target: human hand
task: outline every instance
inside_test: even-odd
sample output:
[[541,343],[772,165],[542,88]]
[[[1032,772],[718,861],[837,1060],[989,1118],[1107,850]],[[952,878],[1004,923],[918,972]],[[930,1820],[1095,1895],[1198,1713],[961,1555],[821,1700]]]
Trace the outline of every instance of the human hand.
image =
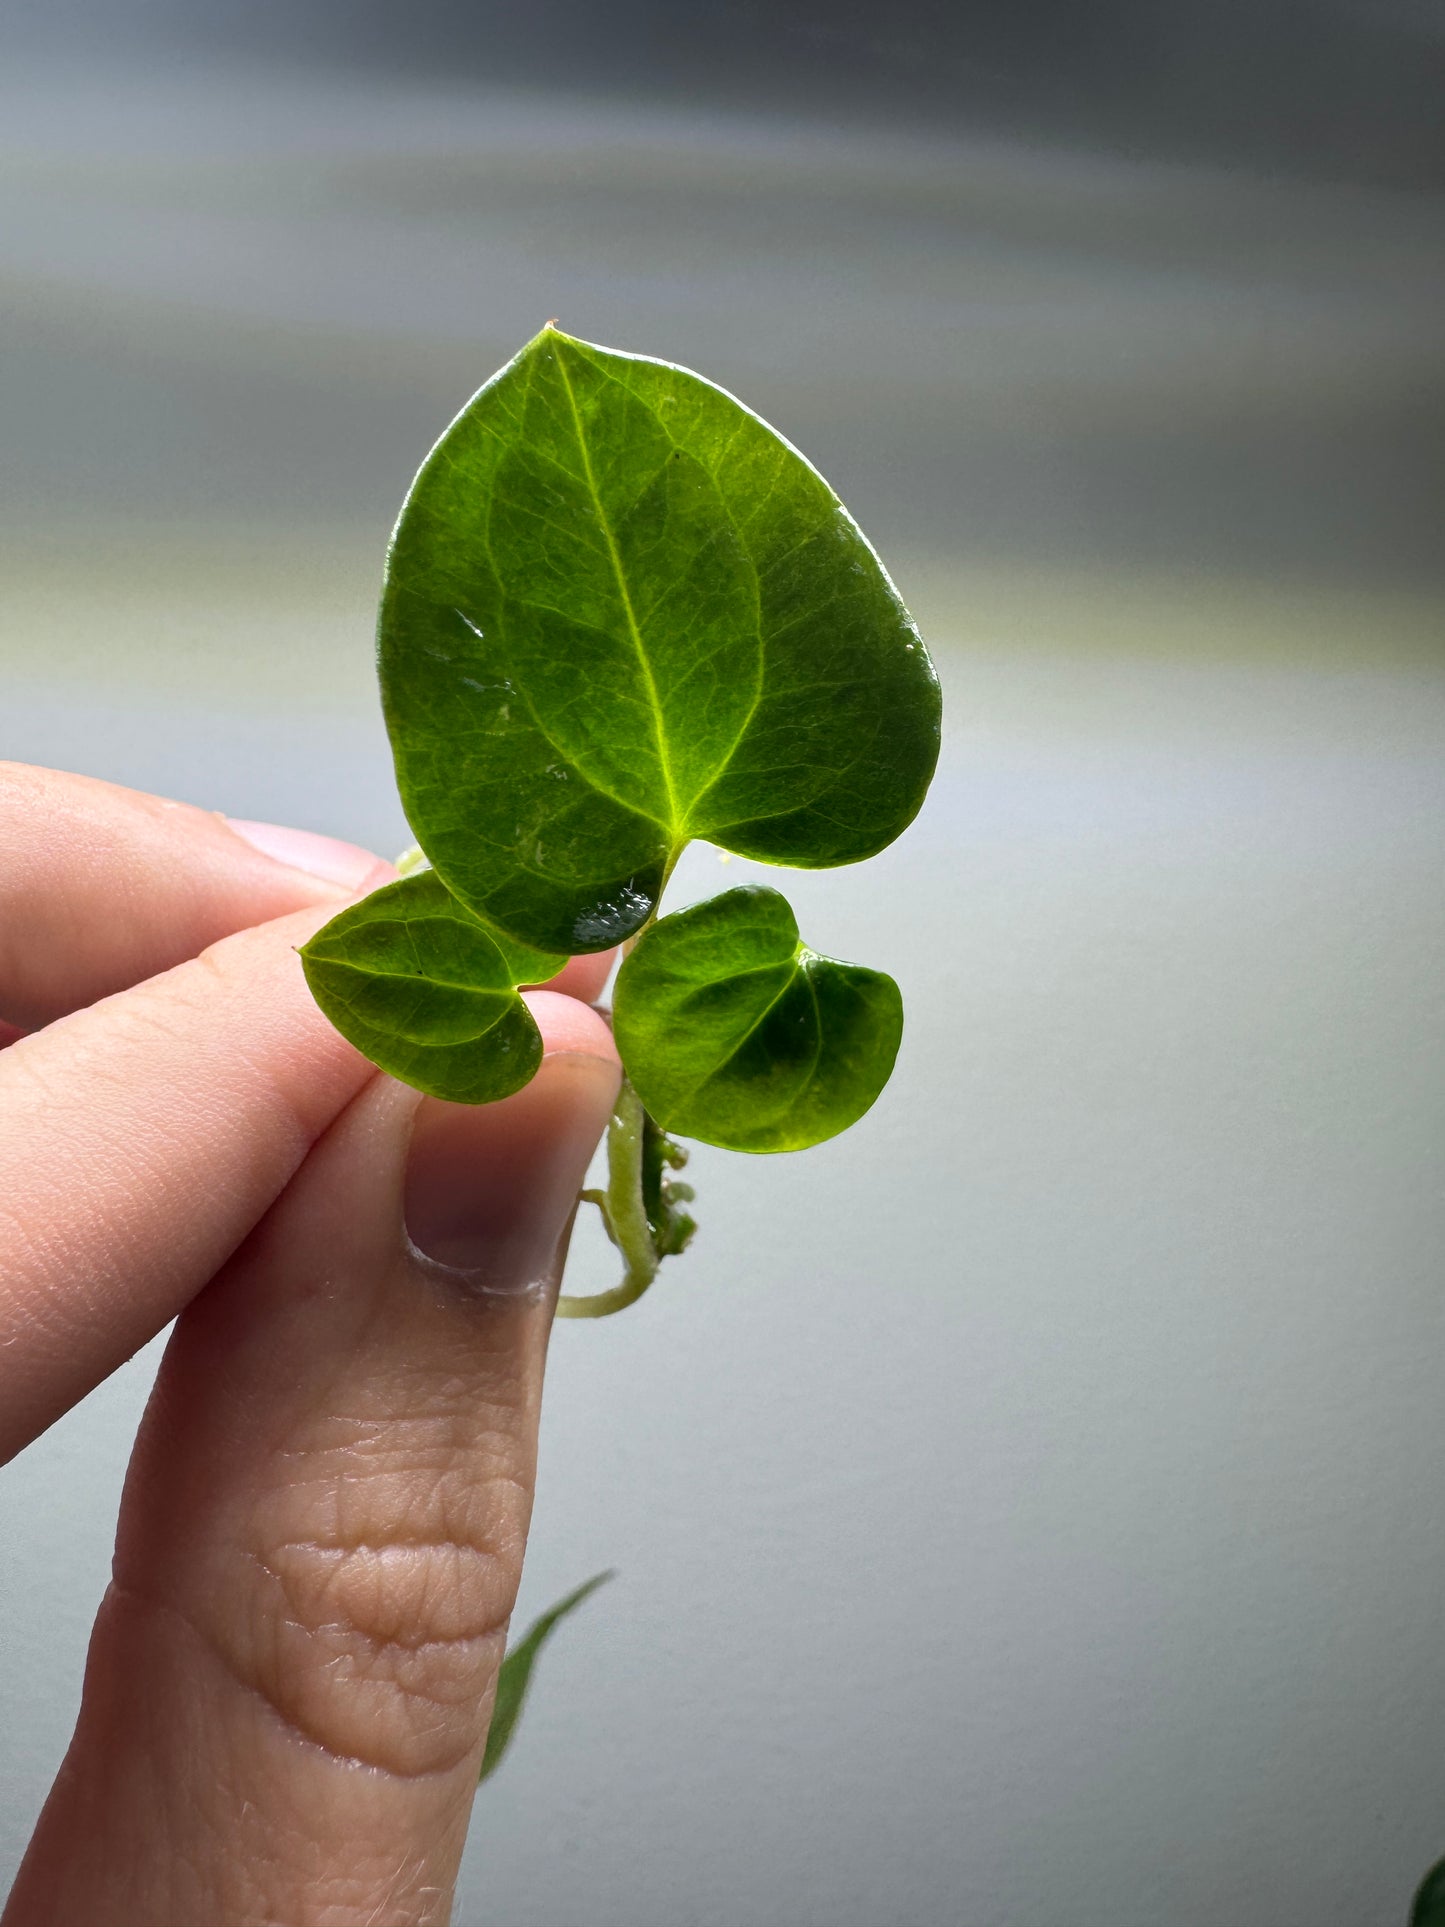
[[207,813],[76,778],[0,764],[0,1018],[28,1033],[0,1051],[0,1460],[13,1455],[178,1314],[125,1483],[114,1572],[92,1639],[79,1727],[4,1913],[4,1927],[400,1927],[446,1920],[530,1518],[540,1377],[575,1194],[618,1087],[609,1028],[581,999],[599,993],[607,959],[577,959],[554,989],[527,993],[549,1052],[533,1084],[501,1104],[474,1109],[438,1104],[376,1074],[318,1014],[293,948],[388,868],[350,846],[252,828],[292,861],[288,868]]

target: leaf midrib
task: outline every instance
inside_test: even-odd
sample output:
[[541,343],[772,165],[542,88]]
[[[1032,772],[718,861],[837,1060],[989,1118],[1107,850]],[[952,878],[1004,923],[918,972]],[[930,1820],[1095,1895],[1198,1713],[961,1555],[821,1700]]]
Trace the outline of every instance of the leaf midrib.
[[[822,1016],[812,975],[806,966],[817,956],[799,941],[790,963],[789,973],[784,983],[739,1037],[731,1043],[725,1059],[688,1088],[685,1094],[687,1102],[692,1103],[711,1085],[721,1078],[799,977],[803,979],[811,999],[816,1020],[815,1041],[808,1070],[796,1094],[783,1109],[781,1115],[787,1115],[803,1097],[816,1075],[822,1048]],[[751,971],[734,975],[756,974]],[[776,1126],[778,1118],[770,1120]]]
[[598,490],[580,412],[566,362],[565,352],[556,348],[555,359],[571,411],[586,485],[595,507],[598,522],[605,539],[629,633],[646,684],[660,769],[667,795],[670,828],[675,841],[681,832],[681,820],[664,727],[660,696],[635,613],[618,546]]
[[438,974],[433,968],[421,967],[416,972],[386,968],[327,955],[323,952],[311,952],[312,961],[329,969],[344,971],[360,977],[460,992],[468,996],[505,1001],[516,993],[517,985],[499,989],[456,981]]
[[[749,706],[729,746],[689,805],[686,823],[677,834],[691,836],[691,823],[708,795],[724,779],[762,704],[765,680],[766,645],[762,633],[760,600],[757,630],[758,652],[757,675]],[[709,464],[680,442],[646,399],[613,368],[604,366],[588,356],[589,362],[603,377],[649,409],[674,451],[698,461],[717,491],[719,506],[744,556],[752,563],[751,549],[739,520],[732,510],[718,480],[718,463]],[[745,425],[740,419],[734,426],[723,451],[725,457]],[[728,397],[747,417],[753,413],[733,397]],[[760,582],[759,572],[753,567],[755,589]],[[776,487],[776,481],[769,487],[769,496]]]

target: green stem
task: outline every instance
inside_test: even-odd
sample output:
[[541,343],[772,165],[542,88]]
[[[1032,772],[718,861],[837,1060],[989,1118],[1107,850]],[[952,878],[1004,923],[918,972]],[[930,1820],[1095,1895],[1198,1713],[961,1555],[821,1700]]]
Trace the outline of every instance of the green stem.
[[655,1278],[660,1262],[646,1210],[643,1186],[643,1155],[647,1121],[642,1102],[624,1077],[608,1131],[608,1180],[605,1193],[595,1198],[603,1213],[604,1226],[625,1261],[622,1283],[608,1291],[590,1295],[561,1295],[557,1305],[557,1316],[568,1318],[599,1318],[624,1309],[641,1297]]
[[[653,1283],[663,1258],[683,1251],[695,1230],[693,1219],[677,1207],[693,1197],[692,1189],[669,1178],[666,1171],[686,1164],[686,1153],[670,1141],[649,1116],[624,1073],[608,1132],[608,1180],[605,1190],[583,1190],[581,1199],[598,1205],[608,1237],[624,1259],[624,1274],[620,1284],[608,1291],[589,1295],[560,1295],[555,1314],[563,1318],[599,1318],[621,1311],[637,1301]],[[686,841],[671,849],[658,892],[659,901]],[[656,919],[656,905],[646,924],[622,945],[624,959]]]

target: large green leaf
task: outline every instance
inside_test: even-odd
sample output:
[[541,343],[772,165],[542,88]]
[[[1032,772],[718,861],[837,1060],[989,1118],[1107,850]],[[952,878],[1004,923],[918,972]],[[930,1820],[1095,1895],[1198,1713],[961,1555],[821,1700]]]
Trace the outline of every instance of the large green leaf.
[[569,1616],[594,1592],[615,1575],[605,1570],[577,1588],[537,1619],[524,1637],[508,1652],[501,1667],[479,1780],[479,1785],[495,1772],[508,1748],[522,1712],[537,1657],[559,1623]]
[[902,1004],[897,985],[884,974],[815,954],[801,944],[793,911],[779,892],[747,885],[663,919],[644,933],[618,973],[613,1024],[626,1070],[645,1107],[663,1128],[738,1151],[770,1152],[802,1149],[843,1131],[869,1109],[891,1074],[902,1032]]
[[827,484],[791,446],[733,398],[688,370],[591,346],[548,328],[477,395],[431,453],[408,498],[391,547],[380,627],[381,686],[403,802],[418,840],[449,889],[470,907],[523,939],[563,952],[603,949],[644,924],[678,851],[693,837],[769,861],[814,868],[867,858],[898,835],[919,809],[937,758],[940,696],[925,648],[875,554]]
[[426,1093],[458,1102],[480,1103],[503,1097],[527,1084],[542,1060],[542,1037],[515,987],[552,978],[566,960],[528,947],[483,924],[453,898],[433,872],[422,872],[380,889],[327,924],[300,951],[312,995],[336,1028],[383,1070]]

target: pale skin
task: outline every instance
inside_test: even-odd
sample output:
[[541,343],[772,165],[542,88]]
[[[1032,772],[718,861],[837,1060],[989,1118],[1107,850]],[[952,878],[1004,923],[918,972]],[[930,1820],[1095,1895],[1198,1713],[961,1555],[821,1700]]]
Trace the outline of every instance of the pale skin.
[[294,950],[338,908],[392,873],[355,847],[254,826],[244,835],[213,814],[79,778],[0,763],[0,1460],[20,1451],[173,1318],[177,1320],[130,1464],[111,1583],[95,1622],[77,1731],[2,1916],[4,1927],[403,1927],[446,1921],[530,1520],[543,1365],[573,1204],[620,1078],[607,1024],[585,1002],[599,993],[609,959],[577,959],[553,988],[527,993],[549,1053],[534,1083],[504,1103],[471,1110],[423,1099],[374,1071],[317,1013]]

